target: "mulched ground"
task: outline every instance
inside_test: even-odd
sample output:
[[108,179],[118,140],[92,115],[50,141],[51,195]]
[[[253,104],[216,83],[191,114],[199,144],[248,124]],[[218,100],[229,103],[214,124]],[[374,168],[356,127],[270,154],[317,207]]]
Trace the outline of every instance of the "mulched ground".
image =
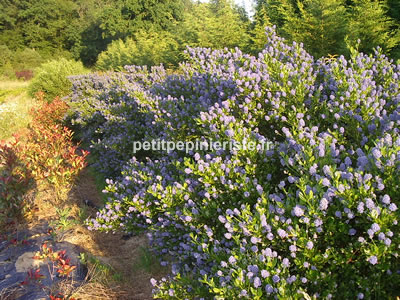
[[[94,232],[88,231],[83,224],[77,224],[66,230],[57,230],[52,227],[57,217],[56,208],[69,207],[72,220],[77,219],[78,212],[84,207],[89,216],[94,216],[98,208],[102,206],[103,202],[92,177],[87,170],[84,170],[63,203],[54,203],[53,191],[47,190],[40,191],[35,197],[30,216],[26,219],[3,230],[0,236],[0,300],[12,300],[16,299],[27,300],[49,299],[49,294],[55,295],[60,292],[64,295],[74,292],[80,296],[74,299],[104,300],[109,299],[126,299],[143,300],[152,299],[150,278],[159,279],[167,274],[167,269],[160,267],[154,258],[150,265],[143,267],[143,252],[149,257],[147,239],[145,235],[135,236],[125,236],[117,234]],[[32,259],[45,243],[55,251],[65,250],[67,255],[71,260],[71,265],[78,266],[69,279],[51,276],[46,264],[39,265],[40,261]],[[88,274],[86,266],[80,264],[78,256],[81,252],[96,258],[103,264],[111,267],[114,274],[118,275],[119,280],[101,278],[101,282],[96,281],[96,274]],[[28,272],[38,270],[43,277],[39,280],[28,280]],[[24,281],[29,283],[20,285]]]

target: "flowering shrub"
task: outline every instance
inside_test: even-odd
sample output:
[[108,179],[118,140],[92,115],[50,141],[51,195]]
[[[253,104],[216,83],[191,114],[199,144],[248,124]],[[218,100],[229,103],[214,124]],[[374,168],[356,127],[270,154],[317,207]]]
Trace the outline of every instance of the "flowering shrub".
[[[83,96],[86,82],[116,82],[109,75],[77,78],[75,92],[71,99],[83,135],[96,141],[104,150],[102,169],[112,175],[112,146],[121,147],[125,141],[154,137],[174,140],[191,139],[211,139],[225,141],[274,141],[275,148],[268,150],[244,148],[192,153],[149,153],[131,158],[127,149],[118,148],[121,174],[107,181],[108,204],[88,224],[90,229],[106,231],[148,231],[155,252],[163,258],[162,265],[172,261],[172,274],[160,281],[152,280],[155,296],[167,299],[224,299],[309,298],[314,297],[348,299],[391,298],[397,296],[400,282],[398,205],[400,197],[398,176],[400,169],[400,65],[394,65],[378,49],[373,57],[354,51],[350,60],[343,57],[315,61],[299,44],[288,45],[270,27],[267,31],[268,43],[258,57],[247,55],[238,50],[188,49],[190,60],[181,65],[181,74],[155,79],[145,84],[132,82],[139,76],[113,73],[113,78],[125,78],[121,86],[108,85],[88,88],[89,97]],[[137,117],[140,122],[139,129],[125,130]],[[129,97],[134,109],[112,109],[126,106]],[[92,116],[86,115],[83,108],[91,108]],[[130,87],[136,87],[133,98]]]
[[72,122],[83,141],[91,145],[91,153],[98,159],[95,164],[101,172],[109,176],[119,175],[122,165],[132,156],[132,138],[138,141],[157,136],[159,130],[154,124],[154,115],[150,113],[152,100],[147,89],[157,82],[163,81],[166,76],[165,70],[161,67],[154,67],[148,72],[146,67],[126,67],[127,73],[112,73],[85,75],[72,77],[73,91],[70,101],[72,112]]

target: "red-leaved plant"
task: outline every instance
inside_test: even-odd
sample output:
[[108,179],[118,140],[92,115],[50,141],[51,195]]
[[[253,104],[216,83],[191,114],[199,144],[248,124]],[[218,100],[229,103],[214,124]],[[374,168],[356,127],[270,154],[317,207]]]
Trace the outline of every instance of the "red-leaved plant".
[[18,136],[14,136],[13,140],[7,142],[5,141],[0,141],[0,223],[4,223],[7,219],[15,217],[20,213],[24,204],[24,195],[29,188],[32,182],[31,172],[30,171],[19,157],[22,147]]
[[79,150],[78,145],[73,143],[73,132],[66,127],[62,126],[61,121],[68,109],[68,104],[56,97],[53,102],[49,103],[43,100],[43,95],[39,93],[38,98],[39,106],[32,110],[33,120],[30,125],[28,133],[23,142],[16,134],[11,141],[0,141],[0,225],[9,219],[15,218],[22,210],[26,193],[35,179],[37,183],[44,182],[54,187],[58,197],[64,194],[69,188],[79,173],[86,165],[87,151]]
[[29,132],[26,142],[20,154],[21,159],[26,162],[27,166],[31,171],[35,179],[39,181],[44,181],[51,184],[60,196],[72,184],[78,174],[86,165],[86,157],[89,153],[83,150],[79,150],[77,145],[73,143],[73,132],[60,124],[60,122],[68,109],[68,105],[57,97],[50,103],[41,100],[42,96],[38,93],[38,98],[41,105],[32,111],[33,119],[30,125]]
[[15,74],[18,79],[24,79],[26,81],[32,79],[33,75],[33,71],[31,70],[23,70],[19,71],[16,71]]
[[71,274],[76,268],[76,266],[71,264],[70,258],[67,257],[65,249],[57,252],[55,251],[45,243],[41,246],[41,251],[37,252],[33,258],[39,260],[48,261],[49,272],[52,278],[52,280],[55,275],[55,270],[60,277],[67,277],[71,276]]

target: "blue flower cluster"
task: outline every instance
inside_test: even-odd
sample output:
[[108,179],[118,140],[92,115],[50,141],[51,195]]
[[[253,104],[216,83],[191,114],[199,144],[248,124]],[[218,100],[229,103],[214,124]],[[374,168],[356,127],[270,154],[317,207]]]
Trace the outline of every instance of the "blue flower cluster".
[[[100,169],[112,176],[105,191],[109,202],[88,224],[90,229],[108,231],[144,231],[148,233],[153,248],[162,258],[162,264],[171,264],[171,275],[159,281],[152,280],[155,296],[167,299],[259,299],[336,298],[340,299],[389,298],[397,296],[400,283],[399,235],[400,163],[400,65],[395,65],[378,50],[371,57],[354,51],[350,60],[344,58],[315,60],[297,43],[289,45],[271,28],[267,28],[268,45],[256,58],[237,50],[188,49],[188,61],[181,65],[177,74],[167,76],[161,67],[148,72],[141,67],[127,67],[127,73],[97,74],[74,78],[73,109],[83,137],[91,141],[98,152]],[[129,139],[142,140],[152,137],[173,140],[211,139],[223,141],[273,141],[276,146],[268,151],[260,149],[230,149],[189,153],[144,153],[130,158]]]
[[112,72],[101,74],[92,74],[69,77],[73,84],[72,93],[69,100],[72,108],[72,124],[84,142],[91,147],[91,151],[98,159],[96,165],[99,171],[110,177],[115,177],[119,175],[123,165],[132,157],[132,140],[142,141],[159,135],[151,107],[154,100],[148,89],[157,83],[165,81],[166,73],[163,67],[154,67],[149,71],[144,67],[127,66],[125,74]]

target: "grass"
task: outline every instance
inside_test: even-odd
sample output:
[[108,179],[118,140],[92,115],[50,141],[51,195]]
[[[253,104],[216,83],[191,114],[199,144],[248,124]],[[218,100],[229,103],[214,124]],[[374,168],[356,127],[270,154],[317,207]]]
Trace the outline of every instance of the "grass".
[[[104,175],[98,172],[91,166],[89,166],[88,171],[90,175],[93,179],[94,177],[94,182],[97,190],[101,196],[101,198],[103,202],[103,204],[105,204],[107,200],[107,196],[102,192],[105,188],[107,186],[106,181],[106,179]],[[93,162],[92,160],[91,162],[91,158],[89,155],[89,164]]]
[[27,127],[31,119],[29,112],[36,102],[29,97],[26,90],[30,82],[16,81],[0,81],[0,140],[7,139],[11,137],[13,133],[17,132],[21,129]]
[[8,98],[15,97],[21,94],[25,91],[25,88],[23,87],[18,87],[14,89],[0,89],[0,104],[2,104],[6,102]]
[[135,271],[140,271],[142,270],[148,273],[157,273],[162,272],[164,268],[160,264],[157,258],[154,254],[154,253],[150,252],[149,249],[142,246],[140,246],[139,249],[139,254],[135,261],[134,260],[133,269]]
[[112,266],[108,264],[103,262],[97,258],[93,256],[85,254],[86,253],[80,253],[80,257],[79,258],[81,263],[84,265],[89,269],[94,269],[97,276],[96,275],[96,280],[101,283],[105,284],[109,283],[109,280],[116,282],[120,282],[123,281],[122,274],[114,270]]
[[3,80],[1,81],[0,82],[0,90],[16,90],[14,89],[24,88],[24,89],[28,87],[30,82],[28,81],[9,80]]

